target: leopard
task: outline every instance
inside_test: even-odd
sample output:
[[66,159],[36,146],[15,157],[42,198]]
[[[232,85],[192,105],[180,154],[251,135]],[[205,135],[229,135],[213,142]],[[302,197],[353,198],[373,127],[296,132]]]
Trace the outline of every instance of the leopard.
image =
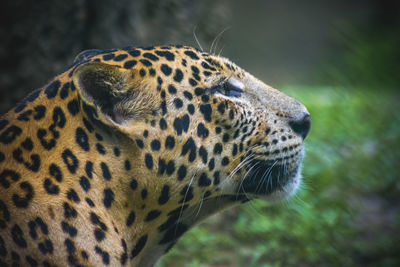
[[309,112],[301,102],[267,85],[226,58],[185,45],[161,45],[148,47],[127,47],[119,49],[92,49],[79,53],[73,64],[42,87],[32,92],[0,118],[0,266],[153,266],[177,241],[185,232],[204,219],[227,208],[256,199],[272,202],[283,201],[294,195],[300,186],[302,161],[304,156],[304,140],[310,131],[311,121]]

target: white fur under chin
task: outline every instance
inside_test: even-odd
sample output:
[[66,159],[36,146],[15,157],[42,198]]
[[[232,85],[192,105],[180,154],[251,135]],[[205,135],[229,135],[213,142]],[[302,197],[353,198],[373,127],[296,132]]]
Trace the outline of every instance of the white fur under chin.
[[281,189],[274,192],[262,198],[263,199],[270,202],[276,202],[285,200],[295,195],[295,194],[299,188],[301,183],[301,177],[302,179],[301,172],[301,166],[299,166],[295,176]]
[[300,186],[302,178],[301,172],[302,166],[302,161],[304,157],[304,149],[302,149],[298,167],[296,173],[292,179],[281,189],[277,190],[271,194],[262,197],[262,200],[263,199],[270,202],[277,202],[286,200],[295,195]]

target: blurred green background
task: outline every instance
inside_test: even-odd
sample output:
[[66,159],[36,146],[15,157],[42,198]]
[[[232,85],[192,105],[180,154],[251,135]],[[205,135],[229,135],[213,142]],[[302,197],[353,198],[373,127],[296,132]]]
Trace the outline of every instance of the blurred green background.
[[204,50],[210,51],[212,44],[214,53],[227,57],[268,84],[298,99],[306,105],[312,116],[312,129],[306,140],[306,154],[303,171],[303,185],[298,195],[284,203],[272,205],[261,201],[255,201],[227,210],[208,219],[182,237],[174,248],[158,263],[156,267],[183,266],[379,266],[400,266],[400,41],[400,1],[389,0],[320,1],[316,0],[235,1],[146,0],[136,1],[72,0],[67,2],[55,1],[30,1],[17,0],[7,2],[2,9],[0,35],[5,40],[0,43],[0,111],[4,112],[30,91],[41,85],[72,62],[76,54],[83,49],[117,47],[166,43],[179,43],[197,46],[192,32],[195,31]]

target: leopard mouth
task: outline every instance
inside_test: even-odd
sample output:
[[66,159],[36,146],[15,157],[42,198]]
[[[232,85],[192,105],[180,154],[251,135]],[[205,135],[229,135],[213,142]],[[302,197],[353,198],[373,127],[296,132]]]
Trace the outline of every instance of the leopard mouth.
[[285,199],[291,196],[295,193],[299,186],[301,178],[300,172],[300,168],[301,156],[297,161],[288,163],[290,162],[279,160],[255,160],[246,167],[246,174],[238,188],[238,194],[244,194],[252,198],[261,198],[265,197],[274,200],[280,200]]

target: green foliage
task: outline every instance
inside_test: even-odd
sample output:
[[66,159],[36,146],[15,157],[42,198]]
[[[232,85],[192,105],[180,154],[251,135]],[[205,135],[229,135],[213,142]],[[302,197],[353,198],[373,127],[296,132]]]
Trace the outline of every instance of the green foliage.
[[340,88],[312,88],[290,87],[284,92],[302,101],[310,111],[312,119],[312,130],[306,140],[306,154],[303,171],[303,186],[297,196],[284,203],[272,205],[262,201],[254,201],[212,217],[186,234],[171,251],[157,266],[263,266],[267,267],[296,266],[399,266],[400,238],[396,231],[400,225],[400,179],[400,114],[398,110],[400,97],[398,93],[382,91],[355,90],[351,91]]
[[396,89],[400,86],[400,80],[398,76],[400,72],[400,52],[399,48],[400,44],[400,36],[398,32],[398,27],[384,27],[376,25],[375,27],[355,26],[348,22],[344,22],[336,24],[336,30],[334,34],[337,47],[342,49],[341,53],[334,52],[329,60],[324,60],[325,64],[320,68],[319,75],[314,76],[330,84],[373,88],[382,90],[383,88]]

